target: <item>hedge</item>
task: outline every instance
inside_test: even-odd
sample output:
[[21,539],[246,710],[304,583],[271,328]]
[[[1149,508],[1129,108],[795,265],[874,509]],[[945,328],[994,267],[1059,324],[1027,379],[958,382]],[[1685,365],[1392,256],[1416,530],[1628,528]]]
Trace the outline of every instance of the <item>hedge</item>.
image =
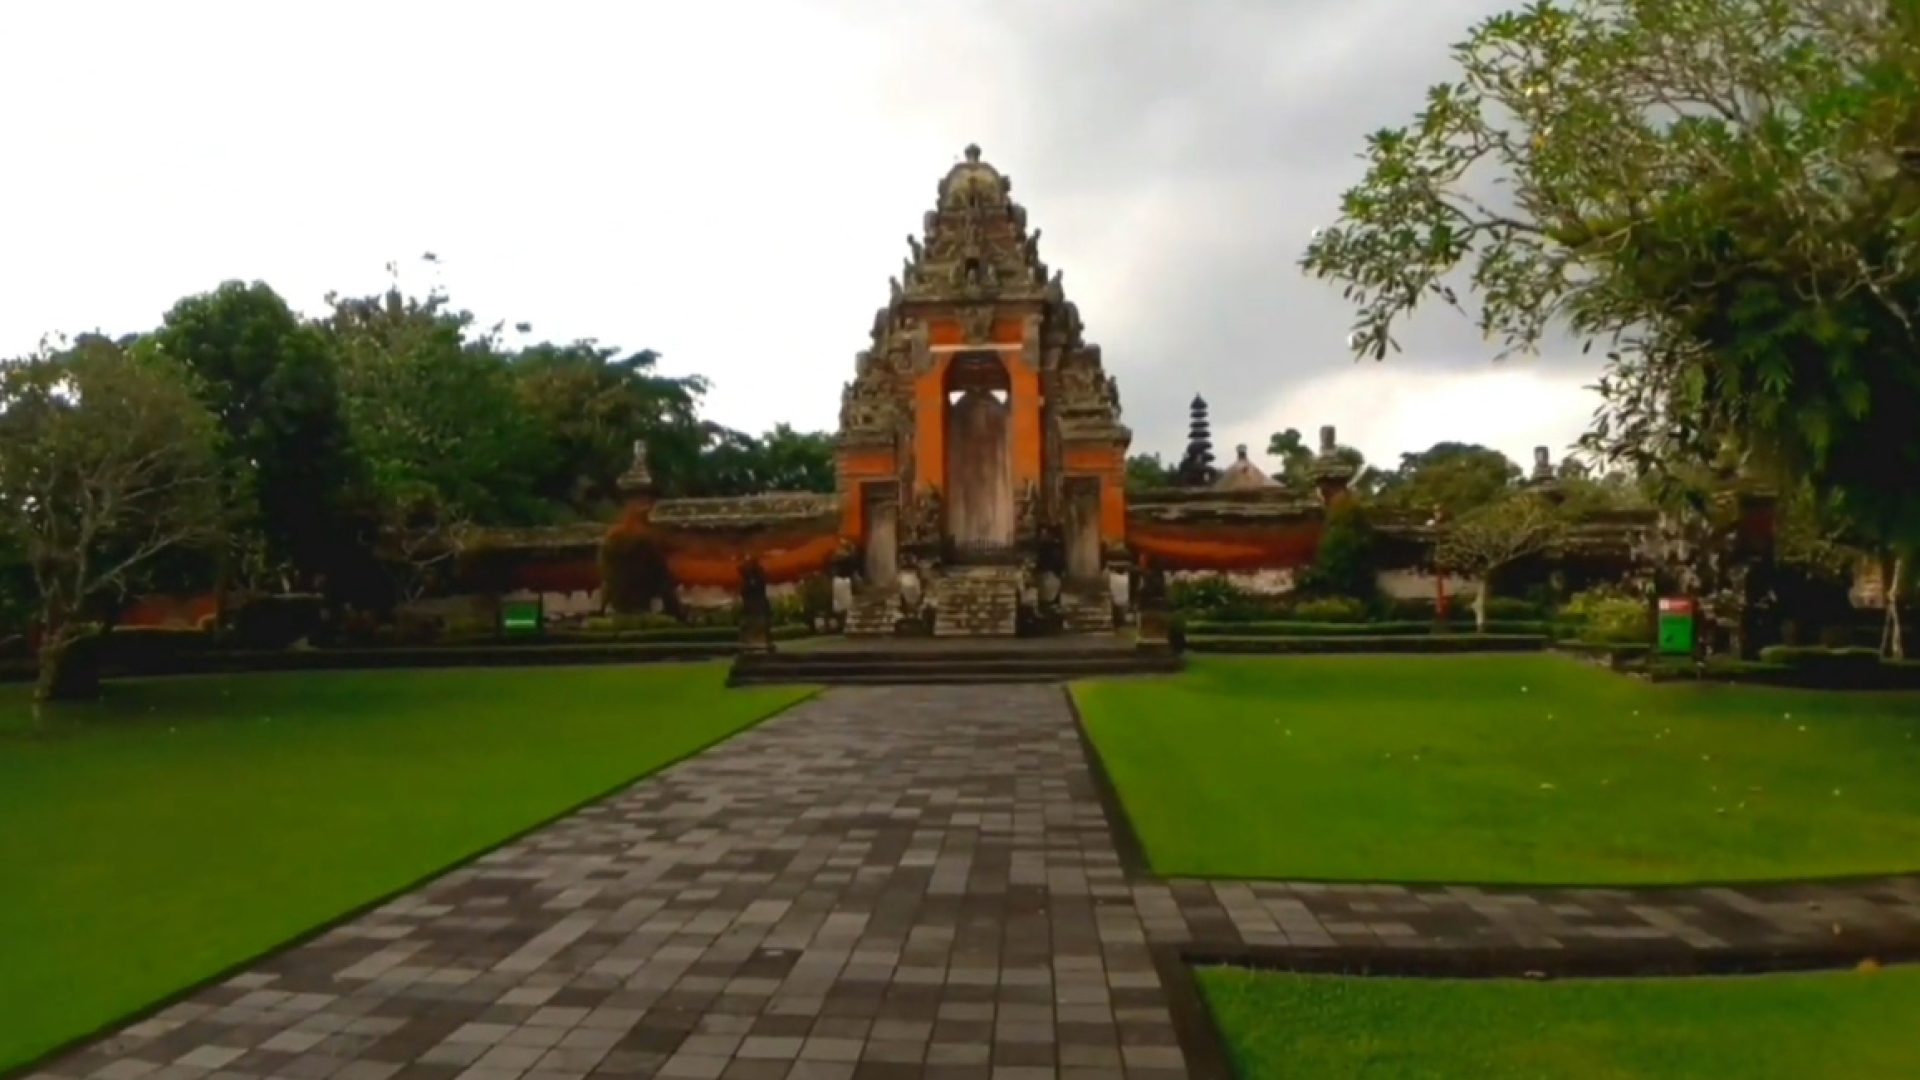
[[[1459,634],[1463,632],[1456,627],[1438,631],[1432,622],[1402,621],[1359,623],[1275,620],[1259,622],[1196,621],[1186,624],[1187,637],[1391,637]],[[1538,621],[1490,621],[1486,629],[1489,634],[1547,636],[1553,631],[1549,623]]]
[[1439,653],[1539,651],[1549,646],[1549,640],[1543,635],[1430,633],[1421,635],[1367,635],[1288,637],[1233,637],[1225,636],[1188,638],[1187,647],[1192,652],[1232,654],[1345,653]]

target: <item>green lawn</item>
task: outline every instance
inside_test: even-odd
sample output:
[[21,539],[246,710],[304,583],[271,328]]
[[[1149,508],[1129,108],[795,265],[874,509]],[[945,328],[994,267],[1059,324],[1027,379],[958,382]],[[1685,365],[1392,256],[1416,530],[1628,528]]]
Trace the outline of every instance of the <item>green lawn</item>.
[[1920,1038],[1915,1037],[1914,1017],[1920,1016],[1920,970],[1648,980],[1591,980],[1537,983],[1508,980],[1432,980],[1263,973],[1217,967],[1199,972],[1200,983],[1243,1080],[1417,1079],[1547,1077],[1575,1080],[1725,1077],[1756,1080],[1842,1077],[1875,1080],[1920,1076]]
[[723,665],[337,673],[112,682],[103,702],[64,710],[33,728],[24,687],[0,687],[0,1050],[0,1071],[235,964],[728,735],[803,696],[794,690],[726,691]]
[[1792,878],[1920,870],[1920,695],[1821,693],[1696,684],[1647,684],[1553,656],[1337,657],[1201,661],[1179,679],[1081,684],[1074,689],[1095,743],[1155,869],[1168,875],[1370,881],[1640,884]]

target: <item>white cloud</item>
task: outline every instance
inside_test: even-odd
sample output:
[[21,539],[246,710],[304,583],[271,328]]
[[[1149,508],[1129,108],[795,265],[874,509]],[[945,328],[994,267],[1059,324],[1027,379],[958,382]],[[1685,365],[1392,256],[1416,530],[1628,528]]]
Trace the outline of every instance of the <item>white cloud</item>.
[[1334,424],[1340,442],[1361,449],[1370,464],[1391,469],[1403,453],[1419,452],[1442,440],[1475,443],[1498,449],[1520,465],[1530,466],[1534,447],[1546,446],[1557,462],[1585,429],[1599,398],[1590,390],[1593,374],[1543,368],[1538,364],[1512,360],[1470,371],[1423,369],[1414,358],[1396,357],[1383,362],[1356,363],[1292,386],[1252,421],[1215,429],[1216,456],[1226,461],[1236,444],[1245,443],[1257,460],[1271,433],[1294,426],[1314,445],[1320,425]]
[[[1366,130],[1404,117],[1446,67],[1446,43],[1501,0],[1360,0],[1333,6],[1306,0],[1105,0],[1043,5],[985,0],[713,0],[703,3],[328,0],[324,3],[73,1],[0,7],[0,357],[29,351],[46,331],[145,330],[177,299],[233,278],[266,280],[303,311],[319,312],[324,292],[377,290],[385,262],[436,252],[451,296],[486,320],[529,321],[538,336],[660,349],[668,369],[712,378],[711,412],[736,427],[832,426],[842,384],[941,174],[971,140],[1008,171],[1121,387],[1143,448],[1177,447],[1185,399],[1202,389],[1226,421],[1246,426],[1270,387],[1340,368],[1338,349],[1260,360],[1276,340],[1335,341],[1348,318],[1334,290],[1302,278],[1293,263],[1310,228],[1329,219]],[[1306,428],[1328,411],[1294,393],[1275,412]],[[1471,438],[1475,412],[1461,404],[1443,434]],[[1427,386],[1411,362],[1389,368],[1393,380]],[[1381,428],[1378,442],[1419,442]]]

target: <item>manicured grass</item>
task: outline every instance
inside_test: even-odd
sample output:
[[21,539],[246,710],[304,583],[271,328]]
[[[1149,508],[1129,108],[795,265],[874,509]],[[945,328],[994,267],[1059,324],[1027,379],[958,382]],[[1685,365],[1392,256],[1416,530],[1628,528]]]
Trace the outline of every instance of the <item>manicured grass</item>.
[[1744,686],[1647,684],[1562,658],[1545,656],[1339,657],[1198,661],[1179,679],[1082,684],[1074,689],[1095,743],[1153,866],[1164,875],[1374,881],[1640,884],[1797,878],[1917,870],[1920,861],[1920,695],[1791,691]]
[[111,682],[101,703],[63,709],[33,726],[24,686],[0,690],[0,1071],[211,975],[732,733],[804,695],[789,689],[726,691],[723,665],[301,674]]
[[1522,1077],[1587,1078],[1739,1077],[1743,1080],[1799,1080],[1810,1077],[1896,1078],[1920,1075],[1920,1038],[1914,1038],[1914,1017],[1920,1014],[1920,970],[1644,980],[1589,980],[1540,983],[1508,980],[1427,980],[1262,973],[1216,967],[1199,972],[1201,985],[1242,1080],[1367,1078],[1371,1080]]

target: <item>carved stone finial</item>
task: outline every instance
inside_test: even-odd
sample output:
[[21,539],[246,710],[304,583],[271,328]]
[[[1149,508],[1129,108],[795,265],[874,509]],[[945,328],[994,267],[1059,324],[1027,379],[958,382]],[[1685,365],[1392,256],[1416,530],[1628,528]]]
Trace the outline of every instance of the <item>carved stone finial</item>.
[[1319,431],[1319,452],[1324,455],[1330,454],[1336,449],[1336,428],[1332,425],[1323,425]]
[[981,156],[981,148],[976,144],[970,144],[964,150],[966,160],[970,163],[979,163]]
[[643,440],[635,439],[632,445],[632,460],[628,470],[617,480],[617,487],[624,494],[631,496],[648,494],[652,491],[654,484],[650,471],[646,445]]
[[1237,461],[1248,461],[1249,457],[1247,444],[1238,444],[1236,448]]
[[1533,453],[1534,460],[1532,475],[1532,479],[1537,481],[1553,480],[1554,473],[1551,465],[1549,448],[1545,446],[1535,446]]

